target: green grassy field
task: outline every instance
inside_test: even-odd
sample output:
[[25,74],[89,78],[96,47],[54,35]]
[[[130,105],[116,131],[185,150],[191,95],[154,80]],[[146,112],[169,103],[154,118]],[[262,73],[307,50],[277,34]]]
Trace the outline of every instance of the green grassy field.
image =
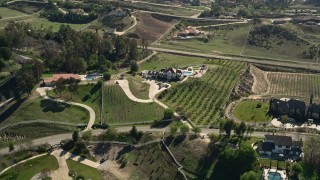
[[268,116],[269,106],[269,102],[262,102],[260,108],[258,108],[259,101],[257,101],[251,100],[253,101],[246,100],[248,101],[243,101],[237,104],[233,112],[235,117],[239,119],[240,120],[250,122],[266,122],[271,120],[271,116],[269,114]]
[[138,122],[158,120],[163,118],[163,113],[164,109],[160,106],[154,103],[141,103],[135,102],[129,99],[123,91],[120,86],[113,85],[111,86],[106,86],[104,91],[103,108],[103,114],[104,122],[108,124],[116,124],[132,122]]
[[14,10],[8,8],[2,7],[0,7],[0,15],[2,18],[6,18],[20,16],[27,15],[27,14]]
[[259,158],[259,161],[262,166],[270,166],[270,160],[271,162],[271,167],[272,167],[276,168],[277,166],[278,163],[278,167],[281,168],[285,169],[286,167],[286,163],[283,161],[272,160],[263,158]]
[[30,179],[35,175],[38,173],[40,173],[43,169],[47,168],[51,170],[55,170],[58,169],[59,166],[57,161],[55,157],[50,155],[51,156],[43,156],[33,159],[21,164],[14,167],[6,171],[1,175],[0,174],[0,179],[10,179],[21,180]]
[[[0,136],[4,136],[10,139],[8,140],[4,140],[0,138],[0,148],[3,147],[8,147],[8,146],[11,142],[15,144],[18,144],[30,141],[33,139],[50,136],[53,135],[66,133],[75,131],[75,128],[70,126],[52,124],[38,123],[32,123],[28,124],[20,125],[8,128],[0,132]],[[16,137],[21,137],[21,139],[19,138],[17,139]],[[36,132],[38,133],[33,133]]]
[[96,169],[86,165],[82,164],[79,162],[72,160],[68,159],[67,162],[67,164],[69,168],[69,170],[75,172],[76,176],[74,179],[76,179],[79,175],[84,176],[85,179],[89,179],[96,180],[102,179],[100,172]]
[[101,88],[97,86],[94,84],[90,84],[86,85],[80,85],[76,94],[72,94],[72,95],[66,90],[62,92],[62,96],[60,98],[58,93],[54,91],[53,90],[48,92],[49,97],[53,97],[61,99],[69,100],[73,102],[76,102],[84,104],[89,106],[94,109],[96,116],[96,122],[98,122],[100,121],[100,117],[101,107],[100,109],[101,103]]
[[[170,107],[175,109],[179,114],[187,116],[197,125],[206,125],[215,123],[220,113],[223,113],[225,104],[228,102],[231,91],[239,80],[240,76],[239,75],[247,68],[246,63],[232,61],[216,60],[209,61],[205,63],[209,65],[209,69],[203,77],[199,78],[191,78],[181,84],[175,84],[169,89],[162,92],[158,97],[158,99]],[[198,59],[201,63],[206,60],[199,58],[193,58],[194,60]]]
[[[209,38],[208,42],[205,42],[206,37],[197,37],[189,39],[181,40],[169,37],[166,37],[161,40],[160,44],[156,44],[152,46],[173,49],[196,52],[211,53],[218,53],[234,55],[241,55],[255,57],[277,59],[294,61],[298,61],[305,60],[311,61],[313,60],[303,58],[303,51],[308,50],[310,46],[305,44],[287,40],[280,39],[276,36],[271,36],[269,40],[271,48],[256,47],[247,42],[248,33],[256,29],[250,24],[243,24],[239,25],[233,25],[219,26],[219,28],[212,28],[210,33],[212,38]],[[209,31],[209,28],[204,28],[204,31]],[[317,31],[313,29],[308,31],[312,31],[316,32]],[[301,36],[300,39],[304,39],[306,38]],[[290,30],[290,28],[283,27]]]
[[49,100],[45,100],[39,97],[37,98],[28,99],[20,105],[17,110],[15,110],[11,116],[4,120],[1,124],[2,125],[24,121],[37,120],[46,120],[63,122],[74,123],[87,123],[89,119],[89,113],[83,108],[66,104],[54,102]]
[[200,65],[205,64],[211,62],[206,59],[202,58],[197,58],[193,57],[183,56],[174,55],[170,54],[158,53],[156,57],[149,60],[142,64],[139,68],[141,70],[159,70],[163,68],[177,67],[184,68],[182,67],[187,67],[193,65]]
[[133,76],[130,75],[126,76],[126,78],[129,82],[129,87],[133,95],[137,97],[137,98],[144,99],[149,99],[149,91],[150,85],[148,83],[144,83],[141,81],[145,80],[140,76]]

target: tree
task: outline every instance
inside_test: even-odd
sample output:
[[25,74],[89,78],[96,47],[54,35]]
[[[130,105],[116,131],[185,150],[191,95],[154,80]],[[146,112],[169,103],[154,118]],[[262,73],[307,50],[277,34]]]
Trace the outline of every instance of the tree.
[[172,119],[174,116],[174,111],[172,109],[168,108],[164,110],[164,119]]
[[137,62],[133,61],[133,63],[132,61],[130,67],[131,73],[137,72],[139,67],[138,66]]
[[33,60],[32,65],[33,74],[36,80],[39,81],[41,78],[42,74],[44,70],[43,63],[37,60]]
[[294,174],[293,175],[295,179],[298,179],[299,174],[301,174],[303,170],[302,166],[298,163],[295,163],[291,168],[291,169]]
[[14,146],[13,143],[10,143],[9,146],[9,152],[12,152],[14,150]]
[[0,50],[0,58],[3,58],[5,60],[9,60],[11,58],[12,54],[12,52],[10,48],[6,47],[1,47]]
[[187,133],[188,133],[190,129],[188,125],[184,124],[182,124],[180,128],[180,132],[185,135]]
[[199,127],[196,127],[192,128],[192,131],[196,134],[202,133],[201,132],[201,128]]
[[104,72],[106,73],[103,73],[103,77],[105,81],[106,81],[110,80],[111,76],[112,75],[108,72]]
[[232,129],[234,128],[234,124],[235,124],[233,120],[228,120],[224,123],[223,128],[226,133],[228,137],[229,135],[230,137]]
[[1,57],[0,59],[0,71],[5,67],[5,63],[3,59]]
[[66,86],[65,79],[61,78],[60,78],[55,82],[56,90],[57,91],[58,91],[60,98],[61,96],[62,90],[63,92],[66,88]]
[[250,172],[245,172],[244,174],[240,176],[240,180],[259,180],[259,177],[257,173],[253,171],[248,171]]
[[17,87],[20,91],[25,92],[29,95],[31,94],[33,88],[36,83],[36,80],[33,74],[32,70],[28,69],[22,69],[18,75],[17,75],[16,79]]
[[243,122],[241,122],[240,125],[238,125],[235,129],[235,133],[238,134],[236,135],[240,137],[243,136],[243,135],[246,131],[247,128],[245,123]]
[[72,94],[74,94],[78,92],[78,88],[79,88],[77,80],[73,78],[69,78],[68,81],[68,91]]
[[79,132],[78,131],[74,131],[72,135],[72,140],[75,142],[77,142],[79,138]]
[[92,136],[92,131],[91,130],[87,131],[81,134],[83,135],[81,136],[83,140],[87,141],[91,140]]
[[209,139],[210,139],[210,143],[214,144],[218,142],[219,142],[220,138],[221,137],[217,134],[212,133],[208,135]]
[[114,44],[115,48],[116,54],[118,58],[120,58],[124,56],[126,51],[126,46],[122,37],[121,36],[117,36],[115,40],[115,46]]
[[131,62],[132,60],[135,61],[138,59],[138,52],[136,39],[135,41],[134,39],[130,41],[130,46],[128,58]]
[[132,137],[136,138],[138,134],[138,130],[137,130],[136,126],[133,126],[129,133],[131,137]]
[[170,127],[170,134],[172,135],[176,134],[178,130],[178,126],[176,124],[172,124]]
[[308,137],[304,142],[303,147],[304,157],[305,161],[317,167],[318,166],[320,165],[320,150],[319,152],[320,146],[320,136],[315,136],[315,135],[313,136],[308,136]]

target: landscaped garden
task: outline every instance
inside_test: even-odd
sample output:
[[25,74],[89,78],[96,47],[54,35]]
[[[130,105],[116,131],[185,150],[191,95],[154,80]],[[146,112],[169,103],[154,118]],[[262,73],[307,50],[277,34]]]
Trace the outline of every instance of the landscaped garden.
[[31,97],[33,98],[26,99],[8,118],[1,122],[1,125],[16,123],[25,121],[40,120],[46,120],[51,121],[64,122],[78,124],[78,123],[83,124],[87,124],[89,119],[89,114],[86,109],[80,107],[62,103],[55,102],[50,100],[46,100],[40,97]]
[[[241,62],[218,60],[207,61],[201,58],[194,58],[193,63],[197,60],[200,62],[206,62],[210,68],[202,78],[193,78],[181,84],[172,85],[173,87],[164,91],[158,96],[159,100],[173,108],[178,112],[176,113],[189,117],[196,125],[204,125],[213,124],[218,118],[222,116],[224,112],[223,108],[228,101],[232,90],[238,82],[241,73],[244,72],[247,67],[246,63]],[[174,59],[168,59],[175,63]]]
[[88,179],[97,180],[102,179],[100,172],[95,168],[82,164],[79,162],[72,160],[68,159],[67,162],[67,163],[69,170],[76,174],[74,179],[76,179],[82,177],[86,179]]
[[1,175],[0,174],[0,179],[8,179],[23,180],[30,179],[35,175],[39,173],[43,170],[46,169],[55,170],[59,168],[58,162],[54,156],[46,156],[46,155],[28,161],[24,163],[18,165],[6,171]]
[[103,108],[103,122],[110,124],[118,124],[132,122],[139,122],[159,120],[163,118],[163,114],[164,110],[162,107],[155,103],[141,103],[135,102],[129,99],[120,86],[113,85],[105,87],[104,91]]
[[233,114],[234,112],[234,116],[240,120],[248,122],[265,122],[270,121],[272,117],[269,114],[269,102],[263,102],[256,100],[246,100],[238,103],[234,109]]

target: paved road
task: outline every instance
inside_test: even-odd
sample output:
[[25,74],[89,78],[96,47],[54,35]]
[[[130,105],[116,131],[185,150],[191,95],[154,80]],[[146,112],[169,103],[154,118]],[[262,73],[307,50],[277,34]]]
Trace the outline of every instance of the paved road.
[[268,65],[278,66],[296,68],[301,68],[311,70],[320,70],[320,64],[316,63],[300,61],[278,60],[260,59],[256,59],[249,57],[232,56],[216,54],[207,54],[199,52],[189,52],[180,50],[176,50],[163,48],[152,47],[148,47],[149,51],[150,50],[167,53],[190,56],[207,58],[222,59],[227,60],[242,61],[246,62],[263,64]]

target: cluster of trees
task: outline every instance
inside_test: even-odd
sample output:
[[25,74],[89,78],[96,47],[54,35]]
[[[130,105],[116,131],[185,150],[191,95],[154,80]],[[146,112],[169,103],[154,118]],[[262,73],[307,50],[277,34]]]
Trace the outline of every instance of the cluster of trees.
[[5,36],[4,35],[0,35],[0,72],[1,70],[1,69],[5,67],[5,62],[9,60],[11,58],[12,54],[12,52],[10,48],[8,48],[8,45],[5,39]]
[[100,5],[96,3],[77,3],[70,1],[57,1],[57,6],[62,7],[66,9],[78,9],[78,8],[82,9],[86,12],[90,13],[94,13],[99,15],[107,13],[111,11],[114,7],[110,4],[104,2],[103,5]]
[[261,25],[263,26],[258,26],[253,29],[255,30],[250,31],[250,35],[248,39],[248,43],[251,45],[258,47],[261,47],[269,49],[272,47],[271,44],[270,37],[274,36],[275,37],[282,42],[282,43],[278,43],[276,44],[280,45],[283,43],[283,40],[292,41],[299,43],[305,43],[305,42],[298,38],[298,36],[294,33],[284,28],[279,26],[267,25]]
[[134,125],[131,130],[127,133],[121,133],[117,132],[117,130],[113,128],[109,127],[105,133],[101,134],[98,138],[99,140],[106,141],[113,141],[128,142],[134,144],[136,144],[140,140],[143,135],[143,133],[142,131],[138,131],[136,127]]
[[78,85],[79,81],[73,78],[66,79],[62,78],[59,78],[55,83],[56,88],[54,90],[58,92],[61,97],[61,93],[66,89],[70,92],[72,98],[72,94],[76,94],[78,91],[79,86]]
[[239,123],[241,124],[235,122],[232,120],[222,120],[220,123],[220,132],[221,134],[224,133],[228,136],[230,136],[233,129],[234,134],[238,136],[239,137],[243,137],[245,134],[246,133],[247,135],[253,132],[254,131],[253,127],[249,126],[248,126],[243,122]]
[[319,58],[320,56],[320,52],[319,48],[320,50],[320,45],[316,46],[318,45],[312,45],[308,50],[304,51],[303,50],[303,55],[305,58],[312,59]]

